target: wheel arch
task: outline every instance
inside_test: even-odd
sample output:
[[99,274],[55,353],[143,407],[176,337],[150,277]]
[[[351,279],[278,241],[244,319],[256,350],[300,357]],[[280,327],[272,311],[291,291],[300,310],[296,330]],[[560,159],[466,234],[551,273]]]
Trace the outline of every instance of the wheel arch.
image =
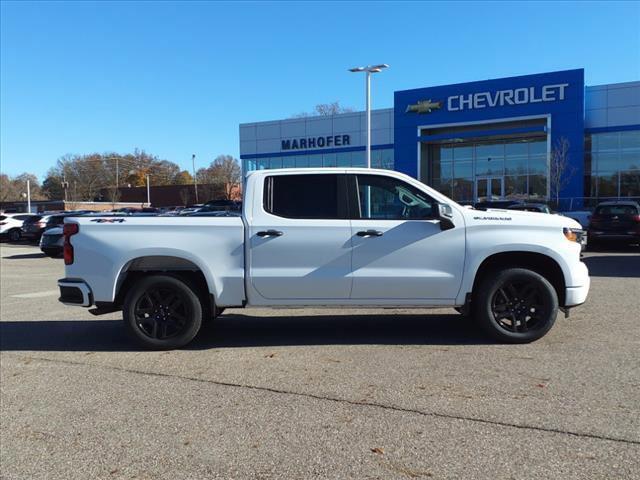
[[565,302],[566,290],[566,284],[564,272],[560,264],[551,256],[540,252],[522,251],[506,251],[492,254],[486,257],[478,266],[474,273],[473,282],[471,289],[471,293],[477,292],[479,283],[487,276],[500,269],[511,268],[525,268],[534,271],[547,279],[554,288],[557,294],[559,305],[563,306]]
[[113,302],[116,306],[121,306],[127,293],[137,279],[151,275],[168,275],[180,279],[191,287],[201,299],[203,307],[214,309],[216,295],[215,280],[209,271],[203,268],[194,260],[177,255],[165,254],[161,255],[155,254],[151,255],[147,254],[133,257],[126,262],[119,271],[114,284]]

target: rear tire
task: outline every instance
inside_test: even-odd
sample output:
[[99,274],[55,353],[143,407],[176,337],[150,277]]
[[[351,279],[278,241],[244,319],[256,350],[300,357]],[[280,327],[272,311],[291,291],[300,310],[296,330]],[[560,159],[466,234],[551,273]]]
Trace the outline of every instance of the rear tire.
[[203,310],[199,297],[188,285],[179,279],[165,275],[153,275],[141,279],[133,285],[126,295],[123,306],[123,320],[130,335],[142,346],[150,349],[163,350],[179,348],[187,344],[196,336],[202,324]]
[[552,327],[555,322],[559,307],[557,294],[554,288],[547,279],[535,272],[522,268],[508,268],[485,276],[479,286],[478,291],[473,302],[476,320],[484,331],[496,340],[507,343],[528,343],[543,337]]
[[21,236],[21,231],[18,229],[13,229],[8,232],[8,240],[11,242],[16,242],[20,240]]

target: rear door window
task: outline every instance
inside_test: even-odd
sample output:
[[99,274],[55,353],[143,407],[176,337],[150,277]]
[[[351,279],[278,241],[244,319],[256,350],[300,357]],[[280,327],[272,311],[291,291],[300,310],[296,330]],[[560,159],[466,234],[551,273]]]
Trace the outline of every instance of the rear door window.
[[265,181],[264,197],[263,201],[265,211],[281,217],[297,219],[347,219],[346,184],[345,176],[337,174],[301,174],[299,175],[279,175],[267,177]]

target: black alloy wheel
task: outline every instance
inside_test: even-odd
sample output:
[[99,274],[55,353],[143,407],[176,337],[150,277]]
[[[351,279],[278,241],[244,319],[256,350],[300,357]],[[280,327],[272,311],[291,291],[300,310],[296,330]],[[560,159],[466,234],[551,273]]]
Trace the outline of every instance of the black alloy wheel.
[[202,307],[199,298],[192,288],[180,279],[174,277],[162,275],[156,275],[142,278],[127,294],[123,308],[123,318],[129,331],[137,341],[147,348],[160,349],[167,349],[178,348],[187,344],[194,338],[200,328],[202,320]]
[[12,229],[14,230],[10,230],[8,236],[9,237],[9,241],[14,242],[15,242],[19,241],[21,237],[21,233],[19,229]]
[[519,278],[505,281],[496,291],[493,296],[491,306],[493,316],[498,325],[510,332],[525,332],[530,329],[536,329],[548,315],[549,305],[545,305],[543,287],[536,280]]
[[186,300],[181,292],[162,286],[156,286],[146,290],[136,303],[134,311],[137,326],[144,334],[153,339],[167,340],[183,332],[188,323],[188,317],[191,313]]
[[557,293],[548,280],[540,274],[524,268],[508,268],[497,272],[493,275],[486,275],[481,282],[473,302],[476,319],[482,328],[495,339],[509,343],[526,343],[534,341],[545,335],[553,326],[559,309]]

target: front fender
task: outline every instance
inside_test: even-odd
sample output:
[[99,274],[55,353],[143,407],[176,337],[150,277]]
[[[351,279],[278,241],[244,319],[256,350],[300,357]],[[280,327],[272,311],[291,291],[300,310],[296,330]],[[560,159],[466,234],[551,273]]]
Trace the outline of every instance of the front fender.
[[[561,252],[547,246],[527,243],[510,243],[489,246],[482,249],[476,249],[468,254],[469,263],[465,269],[465,273],[459,294],[456,300],[457,304],[461,305],[465,303],[467,294],[472,292],[474,281],[483,262],[492,256],[497,254],[521,252],[540,254],[552,259],[560,268],[563,274],[566,286],[571,286],[577,283],[575,268],[568,262],[568,258],[565,252]],[[579,264],[579,250],[576,254]],[[578,251],[581,246],[576,244]]]

